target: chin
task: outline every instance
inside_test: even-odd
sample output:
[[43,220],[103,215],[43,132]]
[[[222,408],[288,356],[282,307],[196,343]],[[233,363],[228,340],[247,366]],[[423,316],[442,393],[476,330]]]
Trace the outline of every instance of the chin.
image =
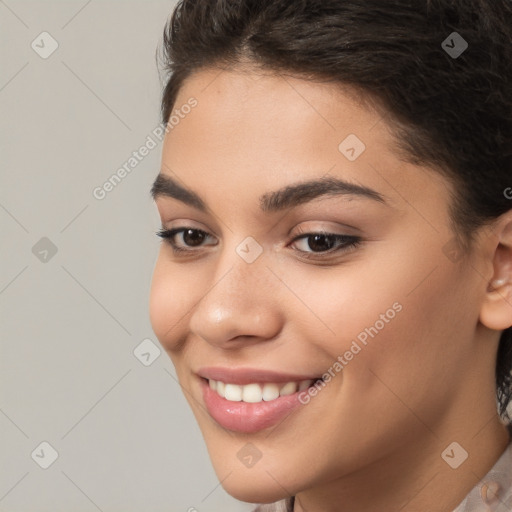
[[268,475],[265,481],[261,481],[255,480],[246,476],[238,477],[231,475],[221,484],[226,492],[236,499],[243,502],[263,504],[275,502],[288,497],[284,490]]
[[302,488],[301,482],[296,481],[295,478],[283,478],[288,474],[289,469],[283,468],[279,468],[262,460],[251,468],[247,468],[240,464],[230,465],[225,464],[225,458],[219,460],[213,459],[213,465],[218,478],[225,491],[237,500],[252,503],[272,503],[281,500],[290,496],[290,493],[295,494]]

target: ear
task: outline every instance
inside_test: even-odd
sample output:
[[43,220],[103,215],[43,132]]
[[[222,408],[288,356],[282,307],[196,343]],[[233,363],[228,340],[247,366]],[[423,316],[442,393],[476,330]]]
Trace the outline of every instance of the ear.
[[512,326],[512,210],[511,210],[499,218],[493,230],[496,237],[493,237],[494,249],[491,253],[492,259],[493,274],[488,283],[487,291],[481,309],[480,316],[480,320],[482,324],[491,329],[500,331],[508,328]]

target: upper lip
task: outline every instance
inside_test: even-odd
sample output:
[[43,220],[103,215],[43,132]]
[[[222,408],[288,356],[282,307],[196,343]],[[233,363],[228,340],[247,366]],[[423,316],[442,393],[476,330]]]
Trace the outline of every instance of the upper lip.
[[315,380],[320,377],[317,375],[310,375],[286,373],[276,371],[251,368],[238,368],[216,367],[203,367],[197,371],[197,375],[206,379],[241,385],[245,385],[253,383],[278,383],[295,382],[309,380]]

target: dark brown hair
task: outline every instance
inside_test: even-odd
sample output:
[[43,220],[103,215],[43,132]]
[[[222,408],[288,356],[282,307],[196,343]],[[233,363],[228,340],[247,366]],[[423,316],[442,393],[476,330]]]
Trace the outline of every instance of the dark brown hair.
[[[428,165],[452,181],[456,192],[451,203],[451,219],[456,239],[465,254],[471,249],[475,229],[489,223],[512,208],[512,201],[506,192],[512,185],[512,1],[506,0],[180,0],[165,28],[161,55],[163,70],[167,73],[161,109],[163,123],[167,123],[184,80],[197,70],[210,67],[229,68],[242,67],[248,63],[258,68],[317,81],[328,81],[352,87],[389,115],[387,120],[396,133],[397,147],[410,162]],[[497,356],[496,377],[498,411],[508,422],[507,407],[512,397],[512,327],[502,332]]]

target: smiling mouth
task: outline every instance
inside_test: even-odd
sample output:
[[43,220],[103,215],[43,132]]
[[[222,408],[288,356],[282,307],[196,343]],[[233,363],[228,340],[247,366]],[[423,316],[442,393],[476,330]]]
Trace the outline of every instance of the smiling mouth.
[[321,378],[298,381],[293,381],[282,383],[251,383],[244,385],[234,384],[212,379],[204,379],[213,391],[222,398],[232,402],[243,402],[250,403],[269,402],[275,400],[280,397],[291,395],[306,390],[317,382],[322,380]]
[[301,394],[310,392],[312,386],[318,387],[320,382],[325,387],[326,382],[314,374],[289,374],[267,370],[244,368],[228,368],[213,367],[200,369],[197,374],[200,379],[200,385],[203,401],[209,414],[214,421],[224,429],[240,433],[255,433],[280,423],[294,411],[304,404],[301,400]]

